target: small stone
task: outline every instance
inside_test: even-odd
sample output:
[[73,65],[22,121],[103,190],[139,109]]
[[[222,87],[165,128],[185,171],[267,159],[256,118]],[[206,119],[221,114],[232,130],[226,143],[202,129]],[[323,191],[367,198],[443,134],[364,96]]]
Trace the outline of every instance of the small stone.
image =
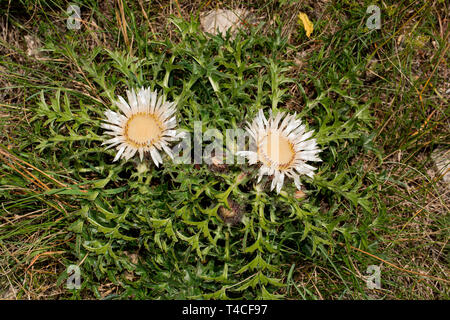
[[215,35],[220,34],[224,35],[230,28],[230,34],[235,35],[239,27],[243,26],[245,24],[243,22],[247,15],[248,15],[248,11],[244,9],[227,10],[221,9],[216,9],[208,12],[203,13],[200,18],[200,22],[202,27],[204,31]]

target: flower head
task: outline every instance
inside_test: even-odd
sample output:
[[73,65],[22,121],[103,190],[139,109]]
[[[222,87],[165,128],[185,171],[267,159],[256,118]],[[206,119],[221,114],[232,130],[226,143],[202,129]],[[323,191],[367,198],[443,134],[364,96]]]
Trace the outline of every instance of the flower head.
[[150,88],[142,88],[135,92],[133,88],[131,91],[127,90],[128,103],[123,97],[119,96],[116,104],[123,113],[107,110],[105,113],[106,118],[101,127],[107,130],[105,133],[114,137],[102,143],[108,145],[108,148],[115,146],[118,151],[114,159],[115,162],[121,158],[128,160],[138,153],[142,161],[145,152],[149,152],[153,161],[158,167],[162,160],[159,151],[163,150],[173,159],[173,155],[169,147],[169,143],[177,140],[182,136],[174,130],[177,123],[174,114],[176,110],[175,103],[165,101],[163,95],[158,96],[157,91],[151,91]]
[[247,131],[250,135],[256,150],[246,151],[240,151],[236,154],[247,157],[249,164],[261,163],[259,174],[258,182],[261,181],[263,175],[273,176],[271,187],[272,191],[276,186],[276,192],[279,193],[283,185],[286,176],[293,179],[297,189],[301,190],[300,175],[306,175],[312,178],[316,168],[305,163],[308,161],[322,161],[317,155],[321,151],[318,147],[315,139],[310,139],[314,131],[306,131],[306,126],[302,124],[301,120],[296,119],[296,114],[287,116],[285,112],[280,112],[274,117],[270,115],[269,120],[265,117],[261,109],[258,114],[251,124],[248,123]]

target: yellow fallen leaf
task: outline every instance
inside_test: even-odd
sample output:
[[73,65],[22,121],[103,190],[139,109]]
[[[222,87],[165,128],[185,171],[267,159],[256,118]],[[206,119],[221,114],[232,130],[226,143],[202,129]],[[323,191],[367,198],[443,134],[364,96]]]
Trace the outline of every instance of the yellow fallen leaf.
[[302,22],[304,29],[308,38],[309,38],[314,29],[313,24],[305,13],[301,12],[298,16],[300,25],[300,20]]

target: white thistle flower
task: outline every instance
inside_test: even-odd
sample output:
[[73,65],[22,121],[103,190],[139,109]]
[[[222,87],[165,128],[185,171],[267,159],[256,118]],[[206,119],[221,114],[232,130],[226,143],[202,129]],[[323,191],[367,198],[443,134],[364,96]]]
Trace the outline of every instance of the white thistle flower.
[[300,175],[306,175],[312,178],[314,174],[315,167],[305,163],[308,161],[321,161],[317,154],[322,151],[317,146],[316,139],[310,139],[313,134],[313,131],[306,132],[306,126],[302,124],[302,120],[296,119],[296,114],[285,116],[285,112],[279,112],[274,118],[271,113],[269,119],[266,119],[261,109],[258,114],[251,124],[248,123],[247,131],[250,135],[253,141],[249,142],[257,149],[253,151],[238,151],[237,155],[244,156],[249,160],[249,164],[255,164],[259,162],[262,164],[259,170],[258,182],[260,182],[263,175],[273,176],[271,187],[272,191],[276,186],[276,192],[280,193],[285,177],[292,178],[298,190],[301,190]]
[[166,102],[162,94],[159,97],[157,91],[151,91],[150,88],[141,88],[136,93],[134,89],[126,91],[128,99],[128,104],[123,97],[119,96],[116,104],[123,113],[108,110],[104,113],[107,119],[103,120],[107,123],[102,123],[101,127],[107,130],[105,133],[114,137],[102,143],[108,145],[107,149],[115,146],[118,151],[114,159],[116,161],[123,158],[127,161],[138,152],[141,162],[145,152],[149,152],[154,163],[158,166],[163,162],[159,151],[164,150],[173,160],[173,155],[169,147],[169,143],[177,140],[182,137],[182,133],[177,133],[175,129],[177,123],[174,114],[176,110],[175,102]]

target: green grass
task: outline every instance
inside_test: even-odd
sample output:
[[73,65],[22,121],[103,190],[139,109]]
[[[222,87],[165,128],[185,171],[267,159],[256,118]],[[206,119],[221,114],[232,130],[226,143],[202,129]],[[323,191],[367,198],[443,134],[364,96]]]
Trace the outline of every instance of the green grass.
[[[448,31],[442,23],[448,9],[444,2],[402,1],[382,5],[382,30],[370,31],[365,26],[367,6],[373,2],[339,1],[329,3],[302,1],[261,2],[252,4],[253,14],[273,23],[258,23],[233,39],[217,36],[209,39],[198,32],[197,13],[213,6],[208,1],[186,2],[123,1],[125,29],[119,6],[87,1],[81,6],[85,23],[80,31],[66,30],[63,1],[20,1],[12,7],[0,7],[5,34],[0,38],[0,121],[2,128],[0,151],[0,275],[0,296],[11,299],[148,298],[227,298],[340,299],[448,299],[448,188],[435,172],[429,155],[436,146],[448,148],[448,97],[447,92]],[[324,150],[318,176],[304,180],[307,197],[300,201],[294,197],[294,187],[286,183],[281,195],[254,187],[251,167],[230,166],[221,172],[208,166],[176,165],[166,161],[161,169],[147,168],[137,171],[135,162],[112,164],[114,152],[99,145],[105,139],[99,126],[105,109],[129,87],[151,86],[177,101],[181,127],[192,132],[194,121],[204,120],[204,128],[240,128],[260,110],[294,110],[317,132],[315,136]],[[245,214],[245,224],[226,228],[216,213],[220,205],[226,206],[227,198],[239,203]],[[69,264],[80,264],[83,279],[81,290],[65,290],[66,269]],[[367,289],[365,279],[367,266],[380,265],[382,290]],[[295,18],[301,10],[314,22],[314,32],[309,40]],[[25,34],[40,38],[40,56],[28,55]],[[249,173],[242,181],[241,172]]]

